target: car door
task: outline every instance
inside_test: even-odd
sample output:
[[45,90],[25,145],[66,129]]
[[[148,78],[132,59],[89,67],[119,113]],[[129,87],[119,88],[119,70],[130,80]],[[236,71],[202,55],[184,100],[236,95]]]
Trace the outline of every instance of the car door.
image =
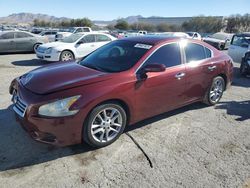
[[154,52],[137,72],[137,77],[143,67],[147,65],[156,63],[159,64],[163,64],[166,66],[166,70],[163,72],[147,73],[147,79],[142,80],[138,80],[135,85],[136,109],[138,119],[142,119],[156,115],[175,108],[184,104],[186,99],[184,95],[185,89],[185,75],[186,73],[185,66],[182,62],[180,48],[178,43],[173,43],[162,46]]
[[186,65],[186,89],[185,94],[188,100],[188,102],[199,100],[204,97],[205,94],[207,90],[210,86],[212,82],[212,79],[216,76],[217,72],[217,66],[212,57],[212,51],[206,47],[202,45],[195,43],[190,42],[181,47],[184,53],[184,54]]
[[76,52],[78,57],[83,57],[94,51],[94,50],[98,48],[98,46],[96,44],[96,39],[94,34],[88,34],[90,35],[86,35],[76,44],[75,48],[76,46]]
[[32,51],[33,49],[33,47],[36,41],[35,37],[34,37],[31,35],[27,33],[23,32],[15,32],[15,38],[16,50],[19,51]]
[[236,62],[240,63],[242,59],[242,58],[247,51],[248,50],[248,46],[244,46],[244,44],[247,44],[247,42],[244,38],[244,37],[239,35],[235,35],[232,40],[230,47],[229,45],[228,53],[231,58]]
[[14,40],[14,32],[6,32],[8,33],[4,33],[0,35],[0,51],[1,53],[6,52],[15,52],[16,50],[16,48]]

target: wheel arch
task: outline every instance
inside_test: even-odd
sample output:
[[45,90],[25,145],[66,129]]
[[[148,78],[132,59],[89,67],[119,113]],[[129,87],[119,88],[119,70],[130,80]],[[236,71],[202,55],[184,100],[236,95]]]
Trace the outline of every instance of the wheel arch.
[[63,49],[60,54],[60,60],[61,58],[61,54],[66,51],[68,51],[72,53],[75,60],[75,56],[76,57],[74,52],[72,50],[68,49]]
[[225,87],[224,90],[226,90],[227,86],[226,88],[228,81],[226,74],[222,73],[221,73],[216,76],[219,76],[223,78],[225,83]]

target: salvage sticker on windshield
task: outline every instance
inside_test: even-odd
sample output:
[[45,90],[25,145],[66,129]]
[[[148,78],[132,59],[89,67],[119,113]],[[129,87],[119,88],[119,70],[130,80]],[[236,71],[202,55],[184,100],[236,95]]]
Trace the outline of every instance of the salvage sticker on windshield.
[[151,45],[143,44],[138,43],[138,45],[137,43],[134,47],[138,48],[147,49],[151,49],[153,47]]

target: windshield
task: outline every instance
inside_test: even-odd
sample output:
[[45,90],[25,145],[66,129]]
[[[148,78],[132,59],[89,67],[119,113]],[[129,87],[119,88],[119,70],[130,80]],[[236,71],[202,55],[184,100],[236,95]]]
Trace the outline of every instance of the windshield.
[[147,44],[142,44],[137,42],[131,41],[120,40],[109,43],[98,49],[79,62],[79,64],[87,67],[90,68],[105,72],[120,72],[128,70],[136,64],[142,57],[152,46]]
[[62,39],[62,42],[69,43],[74,43],[75,42],[83,36],[82,34],[72,34],[68,37],[64,37],[66,38]]
[[231,37],[226,34],[224,34],[216,33],[212,35],[211,38],[213,38],[221,40],[225,40]]

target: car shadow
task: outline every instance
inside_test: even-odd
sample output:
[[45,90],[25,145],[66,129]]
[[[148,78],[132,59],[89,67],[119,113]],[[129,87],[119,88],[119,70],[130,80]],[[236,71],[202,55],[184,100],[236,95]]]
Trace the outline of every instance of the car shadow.
[[232,85],[235,86],[241,87],[250,88],[250,76],[242,76],[240,73],[239,67],[234,67],[234,74]]
[[250,100],[246,101],[239,101],[241,102],[236,101],[232,101],[220,102],[220,103],[216,105],[215,109],[224,109],[226,110],[228,115],[232,115],[237,116],[239,117],[234,120],[239,121],[244,121],[250,119]]
[[[14,106],[10,106],[6,109],[0,110],[0,136],[1,140],[0,145],[0,172],[3,171],[36,165],[50,161],[67,156],[91,152],[87,156],[92,156],[95,152],[99,151],[85,144],[81,144],[68,147],[64,147],[60,148],[45,144],[40,143],[33,140],[21,127],[15,120],[15,115],[12,109]],[[153,117],[130,126],[126,128],[125,133],[148,125],[152,123],[166,118],[189,110],[193,110],[203,108],[207,106],[203,104],[198,103],[191,105],[169,112]]]
[[47,61],[45,61],[37,59],[30,59],[32,60],[27,60],[15,61],[11,62],[13,65],[18,66],[41,66],[49,64]]

